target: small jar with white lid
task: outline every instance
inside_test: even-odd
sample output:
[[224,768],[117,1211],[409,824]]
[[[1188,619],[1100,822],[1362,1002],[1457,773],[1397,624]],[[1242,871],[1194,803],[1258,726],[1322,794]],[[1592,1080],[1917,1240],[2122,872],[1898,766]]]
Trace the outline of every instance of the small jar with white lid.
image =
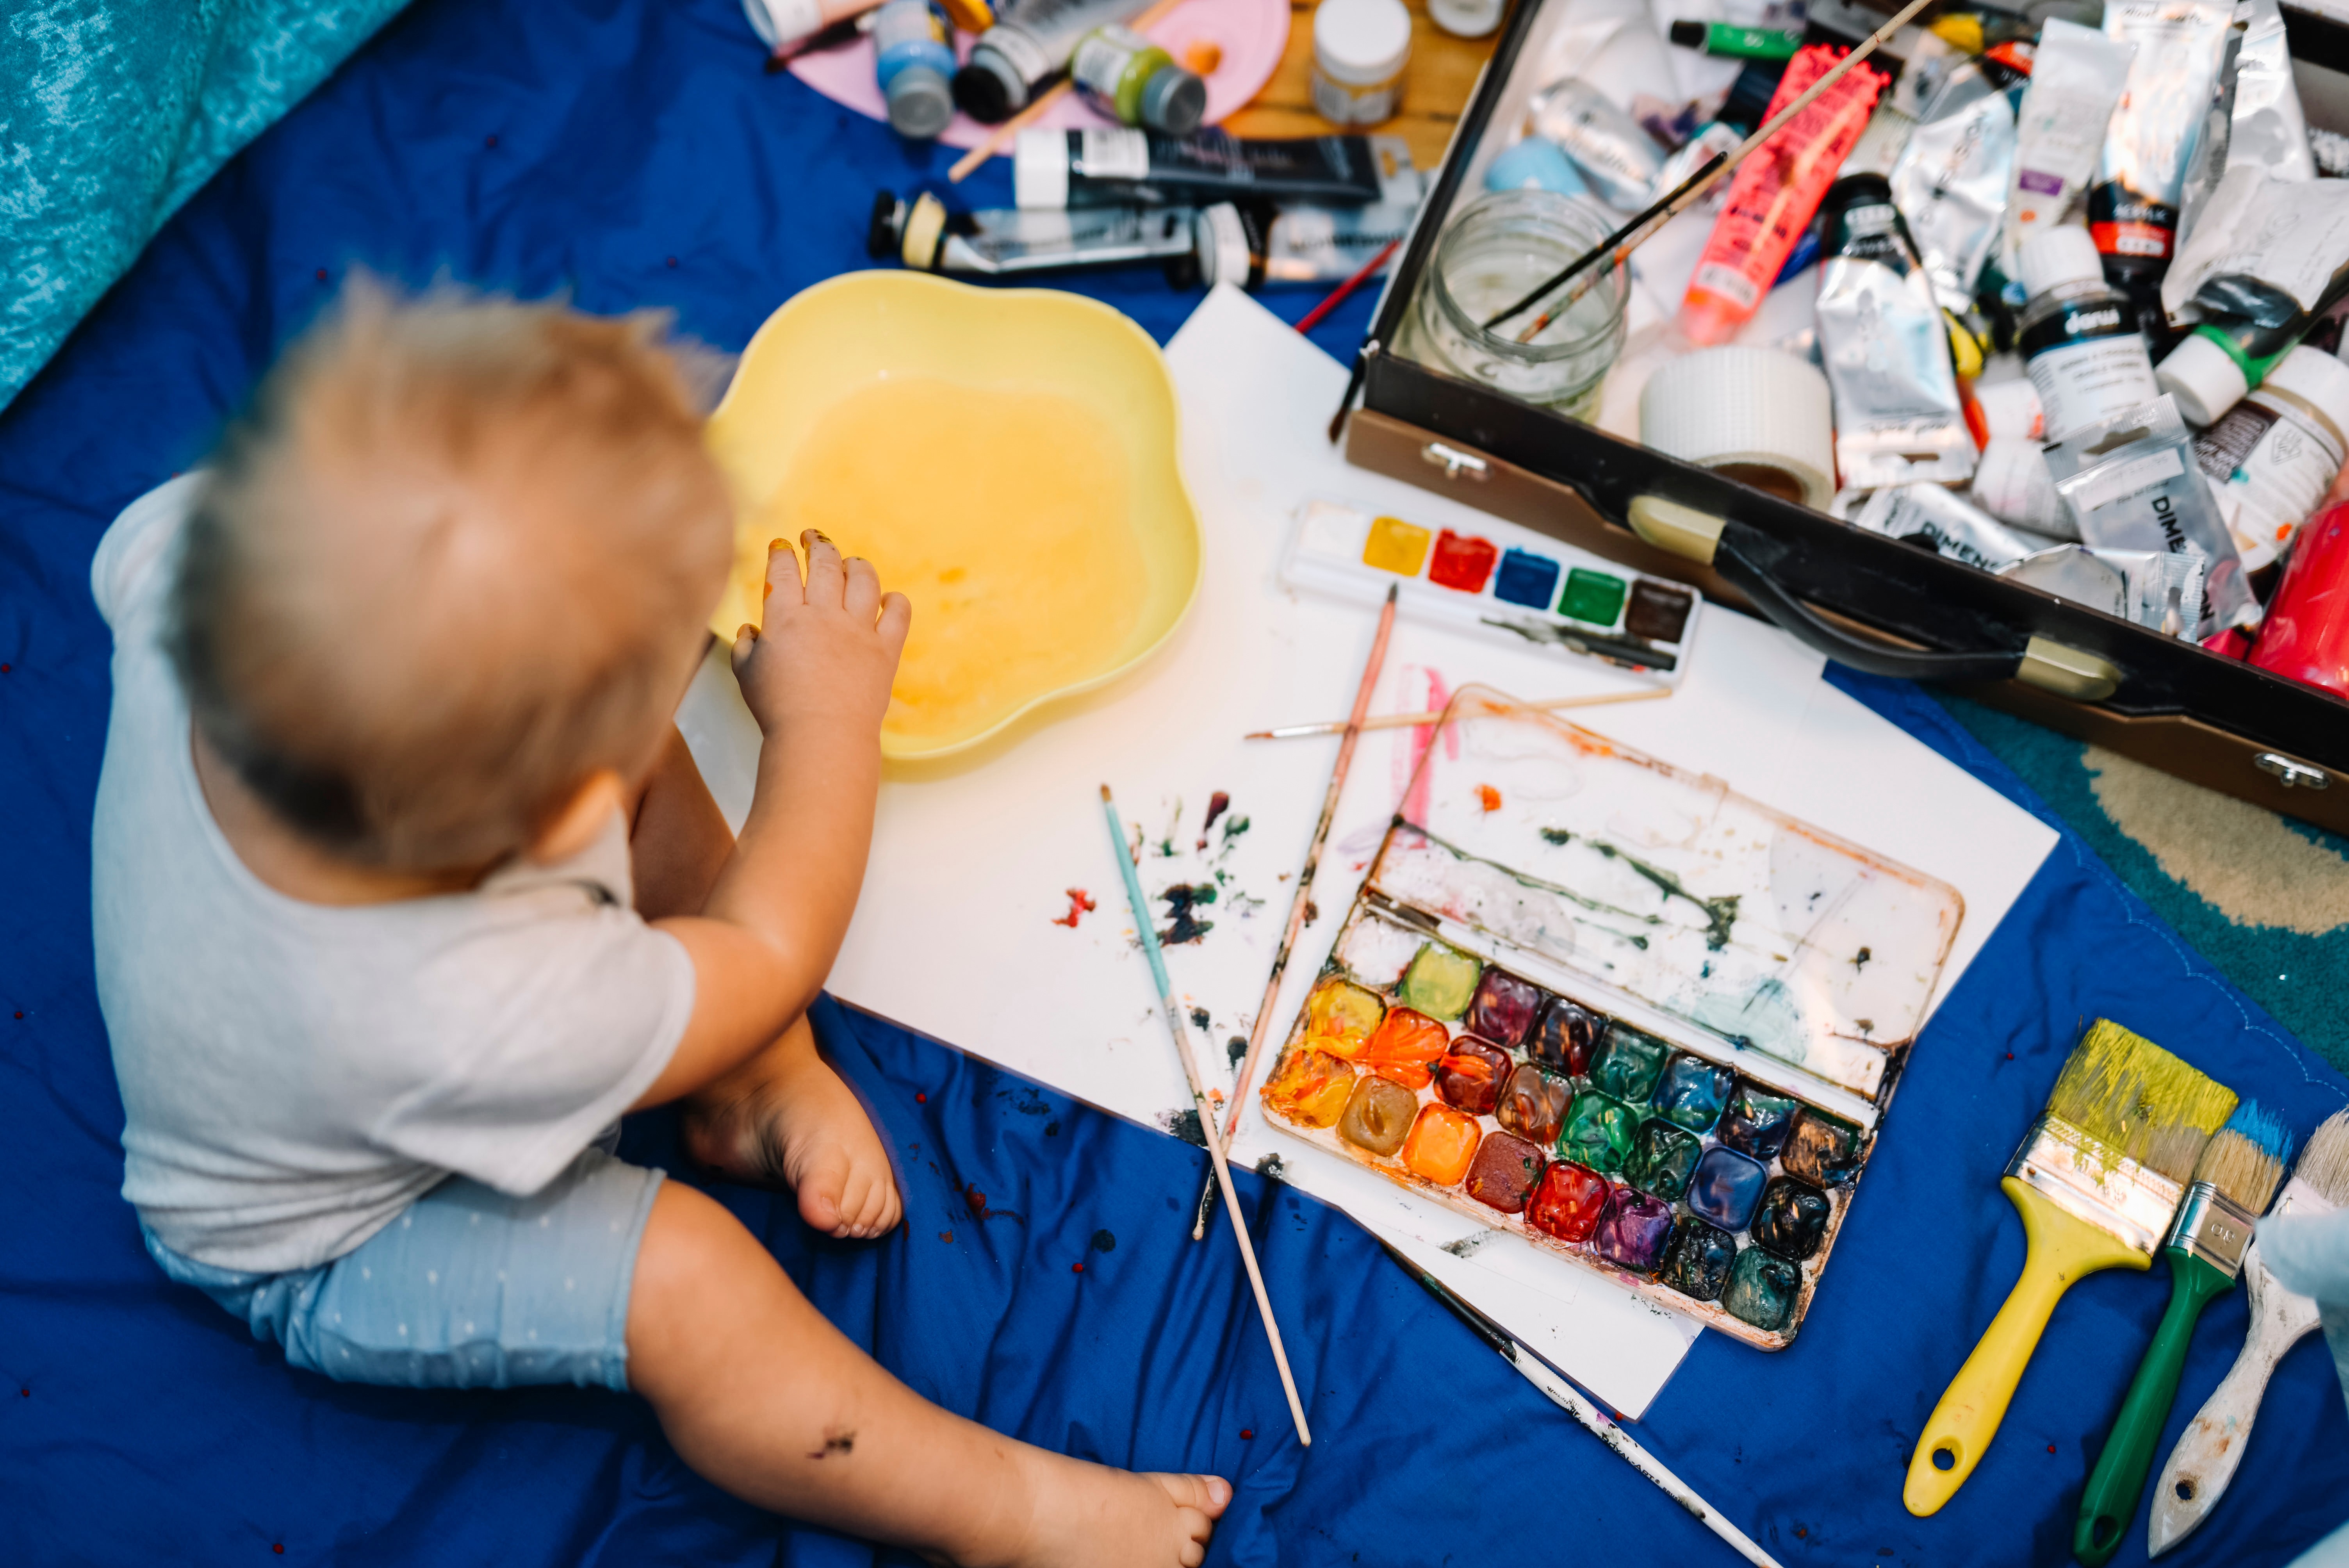
[[1327,119],[1342,127],[1381,124],[1399,110],[1411,48],[1412,21],[1402,0],[1320,0],[1313,20],[1314,60],[1310,87],[1314,108]]
[[1428,12],[1431,20],[1446,33],[1464,38],[1484,37],[1498,28],[1506,10],[1506,0],[1428,0]]

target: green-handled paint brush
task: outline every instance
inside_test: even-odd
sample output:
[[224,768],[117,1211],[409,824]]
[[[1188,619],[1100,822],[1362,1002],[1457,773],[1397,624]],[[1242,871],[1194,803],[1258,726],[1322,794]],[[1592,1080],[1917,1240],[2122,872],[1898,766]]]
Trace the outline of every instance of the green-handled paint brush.
[[2161,1249],[2174,1282],[2170,1302],[2138,1368],[2083,1492],[2075,1530],[2074,1554],[2085,1568],[2101,1568],[2115,1554],[2140,1498],[2155,1449],[2173,1402],[2193,1329],[2204,1306],[2234,1287],[2257,1221],[2282,1179],[2291,1140],[2279,1120],[2248,1100],[2238,1107],[2197,1160],[2191,1181]]
[[2117,1267],[2145,1271],[2170,1227],[2201,1151],[2237,1105],[2237,1095],[2176,1057],[2114,1023],[2099,1019],[2085,1035],[2060,1072],[2045,1109],[2008,1165],[2000,1185],[2023,1219],[2028,1248],[2024,1269],[2002,1306],[1932,1411],[1912,1455],[1902,1498],[1911,1514],[1930,1515],[1950,1501],[1987,1449],[2055,1305],[2071,1284],[2090,1272]]

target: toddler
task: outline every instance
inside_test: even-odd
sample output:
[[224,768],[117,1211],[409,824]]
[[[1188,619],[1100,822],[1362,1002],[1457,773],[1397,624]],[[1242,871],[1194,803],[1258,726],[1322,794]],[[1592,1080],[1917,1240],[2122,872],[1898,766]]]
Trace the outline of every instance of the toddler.
[[902,1212],[884,1146],[804,1021],[856,903],[879,781],[878,733],[911,609],[818,534],[770,547],[764,629],[743,628],[732,665],[765,741],[741,838],[730,835],[672,723],[732,556],[730,500],[702,444],[692,364],[647,316],[601,321],[554,307],[436,296],[405,304],[361,284],[272,371],[206,470],[134,502],[100,543],[91,585],[115,635],[114,696],[92,838],[98,982],[126,1113],[126,1188],[156,1264],[281,1344],[293,1365],[336,1378],[450,1388],[569,1382],[638,1392],[696,1470],[753,1503],[966,1564],[1197,1564],[1230,1488],[1216,1477],[1128,1474],[1021,1445],[925,1403],[819,1316],[751,1234],[703,1193],[615,1159],[599,1137],[626,1111],[680,1100],[688,1151],[723,1175],[791,1186],[806,1222],[838,1236],[880,1236]]

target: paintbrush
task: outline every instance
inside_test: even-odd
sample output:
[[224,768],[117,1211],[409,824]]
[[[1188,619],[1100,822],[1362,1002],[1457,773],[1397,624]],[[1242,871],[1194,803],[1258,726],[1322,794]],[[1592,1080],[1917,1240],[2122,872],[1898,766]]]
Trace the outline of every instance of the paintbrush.
[[2282,1179],[2291,1140],[2281,1122],[2251,1101],[2240,1104],[2197,1159],[2191,1181],[2161,1249],[2174,1282],[2170,1302],[2140,1364],[2082,1494],[2075,1530],[2074,1554],[2084,1568],[2102,1568],[2117,1551],[2127,1522],[2135,1514],[2158,1441],[2170,1412],[2194,1326],[2206,1305],[2232,1289],[2257,1222]]
[[[2243,1347],[2231,1368],[2180,1437],[2157,1482],[2148,1532],[2148,1555],[2158,1556],[2178,1543],[2205,1520],[2223,1495],[2242,1456],[2271,1376],[2286,1351],[2320,1324],[2316,1302],[2283,1287],[2263,1264],[2255,1240],[2245,1254],[2243,1268],[2251,1325]],[[2271,1213],[2322,1214],[2349,1204],[2349,1110],[2337,1112],[2315,1130]]]
[[1924,9],[1932,0],[1911,1],[1795,98],[1728,153],[1716,156],[1676,189],[1575,261],[1482,324],[1487,332],[1564,286],[1568,292],[1516,335],[1525,344],[1571,306],[1672,218],[1694,203],[1795,118]]
[[[1274,955],[1263,997],[1254,1017],[1245,1053],[1237,1071],[1223,1134],[1226,1142],[1237,1132],[1240,1115],[1257,1064],[1289,956],[1311,907],[1310,891],[1390,642],[1397,610],[1399,585],[1390,583],[1320,810],[1295,888],[1284,934]],[[1204,1187],[1196,1205],[1193,1240],[1204,1238],[1216,1198],[1217,1187],[1213,1180]],[[1217,1158],[1216,1176],[1221,1179],[1223,1161]]]
[[1120,868],[1142,947],[1157,989],[1159,1000],[1192,1094],[1216,1180],[1221,1185],[1231,1224],[1301,1445],[1310,1447],[1311,1436],[1247,1229],[1231,1191],[1224,1136],[1218,1132],[1186,1028],[1184,1011],[1176,1004],[1152,917],[1109,786],[1102,784],[1101,797],[1114,857]]
[[1694,1490],[1652,1457],[1598,1406],[1485,1314],[1457,1295],[1381,1237],[1373,1235],[1390,1257],[1540,1392],[1660,1488],[1682,1507],[1758,1568],[1781,1568],[1775,1560],[1702,1500]]
[[[1072,79],[1064,74],[1057,82],[1036,95],[1025,108],[989,131],[980,142],[964,154],[949,170],[948,181],[958,184],[989,158],[1014,140],[1019,132],[1033,124],[1073,88]],[[1159,0],[1123,25],[1137,34],[1144,33],[1175,8],[1183,0]]]
[[2087,1274],[2112,1267],[2146,1271],[2174,1219],[2200,1152],[2236,1106],[2237,1095],[2166,1051],[2106,1019],[2092,1025],[2064,1064],[2043,1112],[2006,1168],[2000,1185],[2022,1217],[2027,1243],[2026,1261],[2016,1284],[1931,1413],[1911,1457],[1902,1499],[1912,1515],[1930,1515],[1953,1497],[1988,1448],[2053,1310],[2067,1287]]
[[[1653,700],[1671,696],[1674,687],[1660,686],[1631,691],[1587,695],[1522,704],[1526,709],[1547,712]],[[1332,721],[1288,726],[1248,733],[1242,738],[1247,740],[1286,739],[1343,733],[1349,727],[1349,721]],[[1362,719],[1359,727],[1363,731],[1433,725],[1444,717],[1443,709],[1423,712],[1377,716]]]

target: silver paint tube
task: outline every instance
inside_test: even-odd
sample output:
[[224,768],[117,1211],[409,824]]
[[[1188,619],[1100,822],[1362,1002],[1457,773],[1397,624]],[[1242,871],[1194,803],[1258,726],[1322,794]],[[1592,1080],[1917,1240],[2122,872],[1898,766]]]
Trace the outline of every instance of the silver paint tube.
[[1221,202],[1201,210],[1195,225],[1195,250],[1203,283],[1210,286],[1221,280],[1251,290],[1268,283],[1321,283],[1344,281],[1374,260],[1382,250],[1407,238],[1418,211],[1417,204],[1374,203],[1353,208],[1306,203],[1287,204]]
[[1975,453],[1951,365],[1948,335],[1933,289],[1883,176],[1849,175],[1831,188],[1823,207],[1823,263],[1815,315],[1821,358],[1833,395],[1837,465],[1845,486],[1875,489],[1915,480],[1961,483],[1973,472]]
[[2014,112],[2008,93],[1976,63],[1970,61],[1951,73],[1911,134],[1890,176],[1892,195],[1915,239],[1941,304],[1956,312],[1968,308],[1982,265],[2001,240],[2016,148]]
[[1126,23],[1145,7],[1145,0],[1013,0],[998,12],[996,24],[981,34],[954,81],[957,106],[987,123],[999,123],[1027,106],[1038,88],[1051,76],[1067,68],[1078,43],[1099,26]]
[[1852,521],[1859,528],[1895,538],[1923,541],[1938,552],[1993,573],[2045,548],[2042,542],[2028,538],[1937,483],[1910,483],[1874,492]]
[[1651,201],[1665,156],[1652,137],[1633,119],[1587,81],[1568,77],[1547,88],[1534,98],[1530,110],[1531,129],[1559,146],[1608,203],[1629,212]]
[[1009,208],[952,214],[935,195],[926,192],[906,203],[884,191],[876,201],[867,241],[868,253],[880,260],[895,253],[909,267],[926,271],[1000,276],[1060,269],[1112,265],[1149,260],[1188,259],[1194,253],[1194,212],[1186,207],[1028,211]]
[[2282,326],[2299,314],[2318,314],[2349,280],[2349,181],[2322,181],[2305,183],[2276,180],[2261,169],[2247,166],[2230,169],[2161,284],[2164,310],[2180,324],[2230,315],[2271,326]]
[[2047,451],[2054,481],[2085,544],[2092,548],[2203,554],[2207,573],[2202,593],[2189,616],[2189,631],[2198,642],[2225,628],[2257,624],[2258,605],[2245,583],[2240,560],[2192,452],[2190,434],[2168,395],[2085,427]]
[[2305,117],[2293,77],[2283,19],[2277,0],[2245,0],[2251,16],[2236,58],[2224,168],[2255,164],[2281,181],[2307,181],[2317,177]]
[[2102,29],[2108,37],[2137,46],[2126,88],[2108,126],[2088,204],[2089,227],[2099,250],[2121,275],[2151,281],[2167,267],[2175,247],[2178,203],[2217,86],[2233,21],[2232,0],[2107,0]]
[[[2045,22],[2033,62],[2033,74],[2017,119],[2017,150],[2006,222],[2007,254],[2012,258],[2038,230],[2060,222],[2094,174],[2107,125],[2123,89],[2136,49],[2133,43],[2109,38],[2095,29],[2056,18]],[[2019,275],[2014,265],[2007,265],[2008,276]]]
[[2178,637],[2191,631],[2191,609],[2201,598],[2205,559],[2198,549],[2178,552],[2106,550],[2092,551],[2075,544],[2061,544],[2000,569],[1996,574]]

